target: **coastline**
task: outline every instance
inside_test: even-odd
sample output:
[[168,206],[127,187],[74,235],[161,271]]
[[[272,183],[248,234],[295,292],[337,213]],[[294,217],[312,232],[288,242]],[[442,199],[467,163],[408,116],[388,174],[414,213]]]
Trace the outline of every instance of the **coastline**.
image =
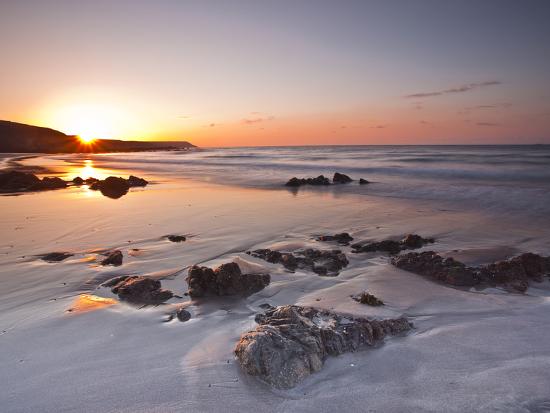
[[[294,193],[285,189],[251,188],[177,175],[145,165],[130,170],[153,181],[146,189],[134,189],[120,200],[111,200],[83,188],[27,194],[17,197],[0,197],[3,212],[0,273],[3,295],[0,311],[3,347],[1,362],[8,372],[0,381],[6,391],[1,403],[8,411],[61,410],[108,411],[216,411],[240,409],[244,411],[322,411],[341,408],[392,411],[424,411],[445,405],[452,411],[536,409],[546,403],[550,355],[547,348],[550,283],[534,284],[525,295],[507,293],[499,289],[463,290],[448,287],[392,267],[384,254],[351,254],[349,247],[342,247],[351,263],[338,277],[323,277],[301,270],[292,275],[279,266],[249,257],[244,251],[256,248],[320,248],[316,235],[346,231],[361,240],[378,240],[414,233],[437,238],[431,249],[477,264],[508,258],[526,250],[548,254],[547,228],[530,219],[504,220],[498,211],[443,207],[437,200],[372,196],[349,192],[305,190]],[[290,391],[276,391],[243,374],[231,353],[241,333],[254,327],[254,316],[262,303],[310,305],[349,314],[379,318],[406,316],[416,327],[408,336],[389,340],[380,348],[329,358],[324,368]],[[265,289],[243,300],[223,298],[193,303],[184,296],[186,268],[197,263],[213,267],[227,261],[272,274],[272,283]],[[101,282],[120,274],[152,276],[181,297],[164,306],[136,309],[121,303],[74,312],[81,294],[92,294],[107,299],[117,299]],[[40,163],[67,178],[86,170],[99,176],[128,174],[128,170],[109,169],[110,162],[87,163],[77,157],[62,170],[56,169],[59,163],[39,157],[22,162],[29,166]],[[348,296],[366,288],[387,303],[382,307],[360,306]],[[125,258],[122,267],[99,267],[100,250],[121,249]],[[193,316],[187,323],[164,322],[167,307],[182,304]],[[55,251],[75,253],[69,260],[51,264],[39,260],[36,255]],[[180,244],[169,243],[163,236],[173,233],[186,234],[187,240]]]

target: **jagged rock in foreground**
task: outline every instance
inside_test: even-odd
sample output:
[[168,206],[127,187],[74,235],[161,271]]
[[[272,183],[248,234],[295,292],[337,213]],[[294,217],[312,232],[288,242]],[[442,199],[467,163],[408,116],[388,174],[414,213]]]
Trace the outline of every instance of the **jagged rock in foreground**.
[[322,185],[330,185],[330,179],[321,175],[315,178],[299,178],[293,177],[284,185],[290,187],[297,187],[305,185],[321,186]]
[[434,238],[424,238],[415,234],[408,234],[401,241],[387,240],[369,243],[357,243],[352,245],[353,252],[356,253],[381,251],[386,252],[392,255],[398,254],[400,251],[410,249],[416,249],[420,248],[426,244],[435,242]]
[[288,389],[295,386],[309,375],[321,369],[327,357],[371,347],[382,341],[386,336],[399,334],[408,331],[412,326],[405,318],[382,320],[374,320],[337,314],[329,311],[306,307],[290,305],[272,308],[255,317],[259,327],[242,335],[235,349],[236,358],[245,372],[259,378],[270,385],[280,389]]
[[233,295],[248,296],[265,288],[270,282],[270,274],[243,274],[240,269],[237,263],[231,262],[220,265],[216,270],[206,267],[201,267],[196,265],[190,268],[186,280],[188,284],[188,292],[191,297],[202,297],[207,295],[226,296]]
[[64,188],[67,187],[67,183],[63,180],[57,177],[45,177],[41,180],[35,174],[16,171],[10,171],[6,172],[0,172],[0,192],[23,192],[40,191]]
[[310,270],[322,276],[337,276],[340,270],[348,265],[347,257],[339,250],[321,250],[311,249],[299,250],[292,253],[288,252],[283,252],[267,249],[260,249],[252,251],[247,251],[248,254],[272,263],[281,263],[288,271],[295,271],[297,268]]
[[540,281],[544,275],[550,275],[550,257],[543,257],[536,254],[528,253],[506,260],[478,267],[470,267],[452,258],[444,258],[432,251],[428,251],[420,253],[413,252],[396,257],[391,260],[392,264],[399,268],[425,276],[455,286],[473,286],[477,285],[496,286],[502,286],[507,289],[522,292],[526,291],[529,285],[529,280]]
[[338,244],[347,245],[354,239],[346,232],[343,233],[339,233],[332,235],[322,235],[317,238],[320,241],[325,242],[329,242],[334,241],[340,243]]
[[173,297],[173,293],[169,290],[162,289],[160,281],[145,277],[139,276],[121,276],[102,284],[106,287],[112,287],[111,290],[113,293],[118,295],[121,300],[134,304],[160,304],[168,300]]
[[365,304],[371,306],[380,306],[384,305],[384,302],[375,296],[365,291],[360,294],[351,297],[354,299],[354,300],[362,304]]

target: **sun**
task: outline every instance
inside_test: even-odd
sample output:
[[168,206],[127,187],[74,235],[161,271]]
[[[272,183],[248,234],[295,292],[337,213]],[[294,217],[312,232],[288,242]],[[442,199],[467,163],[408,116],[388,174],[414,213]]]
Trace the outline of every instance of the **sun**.
[[78,139],[83,143],[86,144],[90,144],[94,142],[95,140],[94,136],[88,135],[83,134],[85,135],[80,134],[82,135],[78,135]]

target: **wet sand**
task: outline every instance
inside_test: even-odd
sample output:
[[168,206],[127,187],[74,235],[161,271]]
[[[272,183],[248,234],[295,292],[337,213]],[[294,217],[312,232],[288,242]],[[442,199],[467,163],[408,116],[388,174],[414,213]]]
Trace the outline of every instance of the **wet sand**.
[[[437,239],[429,248],[471,263],[481,263],[527,251],[550,254],[548,226],[528,219],[505,219],[497,214],[444,206],[431,201],[361,196],[324,190],[289,191],[246,188],[216,184],[139,169],[119,171],[106,169],[91,161],[80,161],[70,166],[50,157],[24,160],[23,164],[44,166],[66,178],[136,174],[153,182],[145,188],[135,188],[116,201],[83,187],[0,198],[2,240],[0,244],[0,366],[1,407],[7,412],[118,411],[124,412],[207,411],[333,411],[340,408],[361,411],[544,411],[550,409],[550,332],[550,282],[535,284],[524,294],[510,294],[498,289],[467,291],[450,288],[392,267],[384,254],[352,254],[350,248],[315,242],[316,235],[347,231],[357,240],[380,240],[412,232]],[[261,303],[310,305],[370,317],[408,317],[416,328],[407,336],[389,340],[379,348],[328,359],[323,369],[290,391],[276,391],[242,373],[232,354],[240,334],[254,327],[254,317]],[[190,301],[184,279],[190,264],[213,266],[235,260],[242,268],[270,272],[273,280],[267,288],[245,299],[224,298]],[[310,272],[287,273],[282,267],[250,257],[244,251],[257,248],[297,248],[306,246],[343,249],[351,263],[338,277],[322,277]],[[164,287],[185,298],[173,298],[167,305],[140,309],[118,302],[110,290],[99,285],[117,275],[147,275],[161,280]],[[125,254],[121,267],[100,267],[101,251],[116,248]],[[366,289],[387,303],[382,307],[361,306],[349,296]],[[184,305],[193,316],[188,322],[166,321],[166,313],[175,305]],[[36,255],[63,250],[75,255],[59,263],[45,263]],[[173,244],[163,237],[169,234],[187,235],[187,241]]]

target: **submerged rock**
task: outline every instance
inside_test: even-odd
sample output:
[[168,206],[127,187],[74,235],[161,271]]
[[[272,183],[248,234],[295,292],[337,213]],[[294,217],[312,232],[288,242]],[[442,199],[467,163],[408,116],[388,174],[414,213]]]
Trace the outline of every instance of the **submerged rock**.
[[353,237],[350,236],[349,233],[343,232],[345,233],[339,233],[332,235],[322,235],[317,238],[320,241],[324,242],[328,242],[335,241],[343,245],[348,245],[352,240],[353,242]]
[[336,172],[333,177],[333,183],[336,184],[343,184],[352,182],[353,180],[347,175]]
[[338,250],[325,250],[309,249],[294,251],[293,253],[287,252],[281,252],[268,249],[259,249],[252,251],[247,251],[247,254],[264,260],[269,262],[282,264],[287,270],[294,271],[297,269],[306,269],[314,272],[322,276],[337,276],[340,270],[346,267],[349,263],[345,254]]
[[384,305],[384,302],[373,295],[365,291],[358,295],[352,297],[354,300],[362,304],[365,304],[371,306],[380,306]]
[[297,187],[305,185],[321,186],[322,185],[330,185],[330,179],[321,175],[315,178],[298,178],[294,177],[289,180],[285,185],[289,187]]
[[417,249],[422,247],[426,244],[435,242],[433,238],[424,238],[415,234],[409,234],[399,241],[389,240],[367,243],[357,243],[352,245],[353,251],[355,253],[370,252],[380,251],[387,252],[392,255],[398,254],[400,251],[408,249]]
[[173,297],[173,293],[169,290],[161,289],[161,282],[153,279],[140,276],[125,276],[123,279],[119,278],[118,282],[114,283],[115,279],[112,280],[104,284],[104,286],[112,286],[111,291],[124,301],[135,304],[159,304],[164,302]]
[[369,184],[370,182],[368,180],[361,178],[359,180],[359,184],[362,185]]
[[231,262],[223,264],[214,270],[207,267],[201,267],[196,265],[190,268],[186,280],[188,284],[188,292],[191,297],[201,297],[209,295],[222,296],[228,296],[232,295],[247,296],[257,292],[265,288],[270,282],[270,274],[243,274],[240,269],[237,263]]
[[432,251],[418,253],[409,253],[392,259],[392,264],[399,268],[425,276],[455,286],[472,286],[476,285],[487,286],[502,286],[506,289],[523,292],[529,287],[529,280],[541,281],[543,276],[550,274],[550,258],[530,253],[526,253],[510,259],[478,267],[470,267],[452,258],[444,258]]
[[381,342],[387,336],[407,332],[412,326],[405,318],[382,320],[377,320],[341,315],[329,311],[306,307],[289,305],[277,307],[267,310],[265,314],[257,314],[256,321],[259,325],[256,329],[242,335],[235,349],[236,358],[244,371],[279,389],[287,389],[295,386],[309,375],[321,369],[327,357],[371,347]]
[[108,265],[118,266],[122,265],[123,259],[123,255],[121,251],[119,250],[114,250],[109,252],[108,252],[105,259],[101,261],[101,265],[105,266]]
[[186,237],[182,235],[167,235],[166,237],[169,241],[177,243],[186,241]]
[[59,262],[64,260],[74,255],[72,253],[64,252],[51,252],[53,253],[46,254],[42,256],[41,255],[41,259],[47,262]]

